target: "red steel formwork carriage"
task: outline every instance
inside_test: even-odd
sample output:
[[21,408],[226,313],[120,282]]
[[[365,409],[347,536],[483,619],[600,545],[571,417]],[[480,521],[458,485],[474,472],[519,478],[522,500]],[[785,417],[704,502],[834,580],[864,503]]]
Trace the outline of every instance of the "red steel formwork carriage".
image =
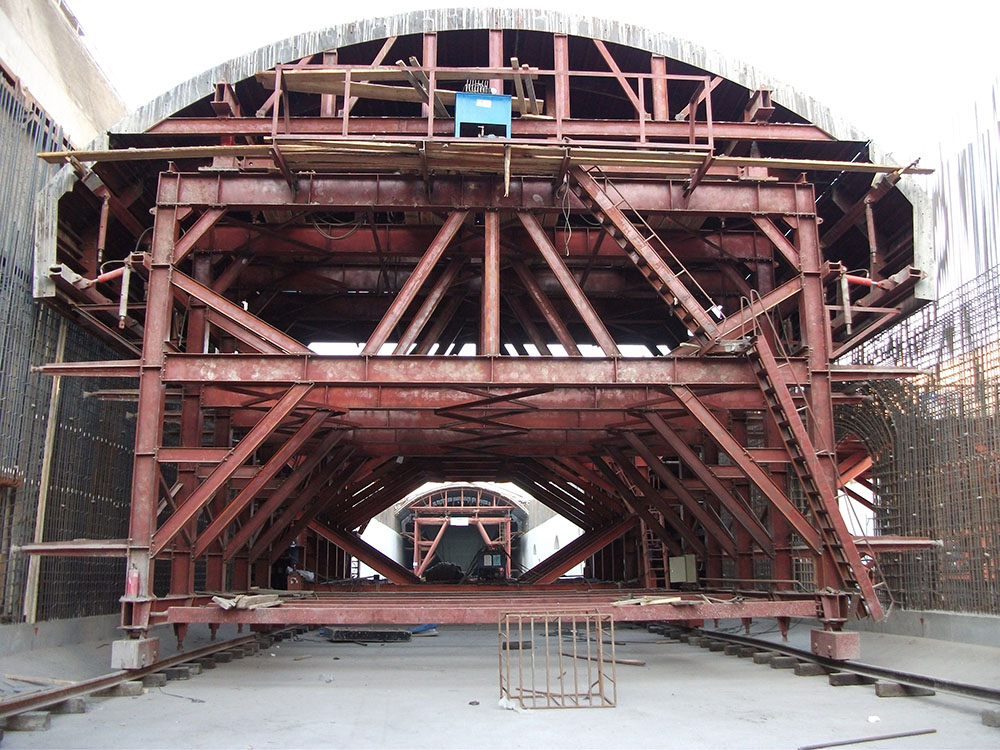
[[[866,141],[836,138],[760,89],[698,69],[657,36],[596,20],[592,37],[573,33],[568,18],[549,13],[526,30],[516,14],[470,12],[460,18],[428,12],[348,28],[294,41],[296,60],[236,61],[208,93],[190,89],[113,130],[105,149],[47,156],[70,162],[46,198],[39,225],[37,294],[88,324],[124,352],[120,361],[47,364],[52,375],[134,379],[129,388],[112,381],[97,396],[138,399],[129,538],[33,544],[30,553],[122,556],[128,569],[122,627],[137,644],[157,624],[245,622],[260,627],[298,623],[492,622],[509,610],[609,611],[613,601],[657,589],[656,604],[615,607],[616,619],[697,621],[704,618],[810,617],[835,630],[855,613],[883,617],[874,552],[859,548],[838,510],[838,491],[870,466],[854,440],[836,440],[834,406],[854,400],[857,380],[905,376],[908,372],[835,364],[838,356],[921,303],[922,216],[901,167],[880,164]],[[513,483],[584,530],[581,537],[513,580],[472,587],[434,587],[359,537],[364,524],[428,481]],[[272,564],[296,541],[307,549],[318,539],[343,551],[329,577],[349,576],[346,559],[361,559],[388,579],[377,590],[316,588],[316,596],[265,609],[225,611],[207,593],[269,587]],[[511,137],[455,137],[454,101],[476,91],[511,97]],[[694,555],[696,576],[672,586],[665,561]],[[584,561],[590,583],[559,582],[560,575]],[[318,353],[315,341],[355,344],[334,355]]]

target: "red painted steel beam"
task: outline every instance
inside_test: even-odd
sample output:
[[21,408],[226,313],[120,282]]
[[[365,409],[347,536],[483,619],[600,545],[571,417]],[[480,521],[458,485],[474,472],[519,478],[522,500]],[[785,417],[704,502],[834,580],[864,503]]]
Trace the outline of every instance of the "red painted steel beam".
[[[267,545],[272,542],[269,559],[272,563],[305,528],[309,522],[345,500],[349,500],[355,497],[365,498],[382,489],[389,484],[383,478],[387,473],[395,468],[395,461],[379,458],[366,461],[347,473],[339,482],[345,488],[327,497],[320,498],[318,502],[296,503],[295,507],[290,506],[274,524],[283,535],[274,540],[270,528],[259,538],[251,550],[250,559],[256,559],[265,553]],[[347,521],[343,518],[334,518],[334,525],[346,525]],[[361,522],[350,524],[352,528]]]
[[859,455],[855,455],[844,461],[838,466],[839,484],[841,487],[854,480],[869,470],[873,464],[873,458],[869,455],[865,453]]
[[353,532],[338,529],[313,521],[307,526],[310,530],[344,550],[381,574],[391,581],[398,584],[418,584],[422,583],[420,578],[366,542]]
[[531,496],[539,497],[540,502],[559,513],[575,524],[585,529],[595,528],[595,519],[587,516],[584,509],[569,504],[569,502],[552,495],[546,488],[540,485],[535,477],[514,470],[509,480]]
[[611,357],[620,357],[621,353],[600,317],[594,309],[575,278],[547,236],[536,218],[531,213],[519,212],[517,216],[562,287],[572,304],[606,356]]
[[[400,412],[419,415],[427,410],[445,414],[464,408],[469,392],[463,385],[455,388],[382,384],[378,387],[315,386],[304,406],[333,410],[338,406],[350,404],[352,418],[363,424],[379,421],[384,425],[396,424],[403,426],[411,423],[398,416]],[[567,412],[578,415],[578,419],[561,422],[563,426],[588,426],[589,414],[606,411],[621,413],[631,409],[662,407],[675,404],[673,397],[664,395],[658,386],[627,387],[592,385],[575,387],[561,386],[539,388],[530,396],[518,396],[518,403],[534,414]],[[200,389],[203,407],[235,409],[257,406],[262,399],[277,399],[282,391],[280,386],[269,385],[253,386],[203,384]],[[700,397],[712,409],[764,409],[764,401],[757,385],[748,383],[744,386],[730,385],[723,390],[713,389]],[[787,452],[782,448],[749,449],[759,462],[788,461]],[[482,388],[489,395],[504,400],[510,395],[506,389]],[[678,407],[677,413],[693,425],[695,421]],[[421,421],[421,416],[412,416],[418,425]]]
[[423,575],[432,559],[445,533],[450,526],[442,522],[429,548],[424,553],[420,549],[420,542],[422,541],[415,536],[414,541],[415,547],[418,551],[420,559],[419,559],[415,573],[418,578]]
[[800,271],[800,261],[798,251],[792,243],[781,232],[769,217],[762,216],[753,216],[752,220],[761,231],[772,243],[780,252],[796,272]]
[[[773,558],[774,546],[766,528],[742,499],[737,497],[726,488],[688,444],[656,413],[646,413],[642,416],[670,446],[675,455],[686,465],[747,531],[764,552]],[[815,536],[815,532],[802,517],[801,520]],[[727,431],[728,440],[736,441]],[[720,436],[712,435],[717,441]],[[716,427],[722,427],[721,423]]]
[[[694,533],[689,524],[679,517],[673,510],[660,492],[653,488],[648,479],[621,450],[610,446],[607,449],[610,456],[618,466],[627,480],[637,487],[644,497],[649,501],[650,505],[662,515],[664,522],[676,530],[688,543],[693,551],[701,557],[707,556],[707,550],[703,541]],[[719,542],[724,545],[725,537]]]
[[173,286],[208,306],[213,312],[230,320],[250,334],[289,354],[301,354],[309,352],[308,348],[295,339],[283,333],[206,286],[199,283],[190,277],[174,269],[171,276]]
[[308,393],[312,386],[308,383],[291,386],[287,392],[260,420],[257,424],[231,451],[228,459],[220,462],[212,472],[179,506],[171,516],[154,534],[150,553],[155,556],[161,552],[189,521],[193,520],[230,477],[237,467],[243,464],[269,435],[274,431]]
[[[643,120],[648,116],[634,91],[603,41],[594,38],[593,43],[615,77],[626,96],[633,106],[636,112],[637,117]],[[644,85],[640,79],[639,86]]]
[[[394,475],[390,473],[377,489],[349,499],[349,503],[343,503],[338,507],[327,507],[324,511],[328,517],[338,520],[344,526],[350,528],[359,527],[390,507],[403,497],[427,481],[428,473],[425,468],[414,464]],[[391,468],[394,472],[397,468],[393,460]]]
[[173,261],[174,265],[179,265],[195,246],[199,239],[221,219],[226,213],[226,208],[208,208],[195,222],[182,237],[178,239],[174,246]]
[[399,292],[361,352],[362,356],[375,355],[387,340],[440,258],[468,215],[468,211],[453,211],[449,216],[433,241]]
[[554,582],[566,572],[636,527],[638,519],[633,516],[620,520],[611,526],[586,532],[520,576],[518,580],[522,583],[542,585]]
[[[342,357],[311,355],[283,355],[223,354],[195,355],[167,353],[162,378],[167,382],[217,384],[273,385],[309,382],[319,385],[345,385],[357,388],[407,385],[414,388],[429,387],[520,388],[542,386],[565,387],[614,386],[622,388],[638,388],[673,385],[748,387],[756,384],[751,364],[742,358],[575,358],[414,356]],[[70,363],[45,367],[44,371],[54,374],[94,374],[86,364]],[[787,370],[791,383],[809,383],[804,363],[794,359]],[[112,368],[113,377],[126,377],[127,368]],[[869,370],[851,371],[850,379],[873,371]],[[107,363],[97,363],[99,371]]]
[[[301,175],[298,194],[279,176],[244,173],[162,173],[156,202],[163,207],[205,207],[227,205],[230,211],[243,209],[286,210],[314,209],[452,211],[456,205],[473,210],[502,210],[564,212],[564,199],[549,179],[511,177],[509,195],[505,196],[502,178],[436,175],[429,193],[422,177],[401,175]],[[691,215],[738,216],[761,214],[810,217],[815,215],[813,185],[806,183],[702,183],[696,191],[685,197],[685,182],[658,179],[618,178],[615,185],[636,211]],[[572,211],[587,210],[573,195],[569,206]]]
[[627,431],[622,434],[637,453],[658,476],[666,487],[701,525],[709,535],[729,553],[731,557],[736,558],[733,535],[722,523],[713,511],[698,501],[691,493],[683,481],[676,477],[673,473],[651,449],[649,445],[632,432]]
[[433,286],[398,342],[393,355],[406,355],[411,347],[417,340],[428,322],[433,315],[464,264],[466,259],[457,256],[451,261]]
[[[348,482],[359,472],[378,460],[355,458],[353,448],[346,447],[332,458],[302,489],[288,504],[283,507],[278,515],[267,528],[263,529],[254,541],[248,554],[249,561],[253,562],[262,556],[281,534],[287,535],[288,530],[300,516],[313,502],[317,495],[321,492],[335,479],[341,484]],[[278,551],[275,557],[286,549],[293,536]],[[227,554],[233,546],[232,542],[227,547]],[[306,522],[315,517],[315,512]]]
[[207,527],[198,537],[194,545],[193,554],[195,558],[200,557],[266,486],[268,482],[298,454],[304,445],[323,424],[328,416],[326,412],[315,412],[303,424],[272,456],[256,473],[247,484],[222,510],[218,512]]
[[[270,120],[253,117],[237,117],[224,119],[174,116],[159,122],[142,134],[142,138],[183,136],[215,142],[221,136],[271,135]],[[755,123],[712,121],[712,134],[718,140],[753,140],[761,142],[828,142],[836,140],[820,128],[811,124],[785,123]],[[355,117],[351,116],[351,136],[368,135],[427,136],[427,122],[421,118]],[[576,119],[562,122],[562,135],[576,139],[591,138],[606,140],[614,137],[634,140],[636,129],[635,122]],[[290,135],[341,136],[341,122],[317,117],[295,117],[290,120]],[[556,125],[553,120],[516,119],[511,124],[513,137],[556,138]],[[661,140],[687,140],[690,132],[689,123],[665,121],[647,122],[646,138]],[[454,135],[454,124],[449,121],[436,121],[435,136],[450,136]],[[706,122],[695,122],[695,136],[702,139],[708,136]]]
[[311,474],[316,467],[327,457],[344,436],[344,431],[331,430],[323,440],[270,495],[251,517],[244,522],[225,546],[223,558],[227,562],[240,550],[247,545],[254,534],[260,529],[270,516],[282,506]]
[[[385,269],[375,264],[379,252],[370,232],[356,232],[337,240],[325,237],[311,224],[294,224],[283,226],[280,232],[272,231],[268,225],[250,225],[230,221],[207,232],[197,240],[195,250],[212,253],[252,253],[255,258],[268,257],[293,261],[306,250],[331,261],[330,267],[322,271],[323,277],[350,287],[370,285]],[[707,232],[696,236],[663,228],[661,235],[681,262],[731,261],[753,265],[772,262],[766,240],[759,233],[741,231]],[[571,258],[619,258],[626,262],[617,243],[604,242],[598,247],[597,242],[606,231],[587,227],[573,227],[572,232],[559,228],[549,229],[554,245]],[[383,256],[418,260],[421,248],[429,246],[440,227],[428,225],[387,225],[378,226]],[[529,238],[518,226],[503,227],[507,240],[503,245],[520,246]],[[370,268],[336,265],[337,260],[355,255],[372,257]],[[453,241],[450,247],[454,254],[470,257],[475,247],[471,242]],[[268,268],[254,267],[245,275],[251,280],[266,272]],[[221,273],[212,288],[226,281]],[[547,278],[542,285],[551,286]],[[286,268],[279,270],[284,277]]]
[[[721,421],[687,388],[677,387],[674,391],[685,407],[703,426],[707,433],[744,473],[747,477],[766,497],[810,547],[814,551],[819,555],[822,550],[822,541],[820,535],[781,489],[762,468],[755,463],[745,447],[736,440]],[[656,415],[644,415],[650,423],[660,433],[657,423],[662,424],[662,419],[658,419]]]
[[500,327],[500,228],[499,216],[496,211],[486,211],[484,218],[485,242],[482,276],[480,334],[479,355],[494,356],[501,354]]
[[581,353],[571,333],[531,270],[521,260],[513,260],[511,265],[523,285],[527,293],[541,313],[547,324],[559,341],[568,355],[578,357]]
[[756,318],[800,293],[802,289],[802,276],[796,276],[775,289],[751,301],[749,305],[738,312],[729,315],[717,326],[717,337],[722,340],[736,336],[744,336],[751,332],[756,324]]
[[[663,523],[650,512],[648,500],[635,495],[616,473],[612,465],[601,456],[591,455],[589,460],[605,477],[610,484],[615,488],[615,493],[625,504],[631,513],[639,517],[650,529],[654,531],[663,544],[675,555],[683,554],[680,545]],[[703,557],[705,551],[704,546],[698,543]]]

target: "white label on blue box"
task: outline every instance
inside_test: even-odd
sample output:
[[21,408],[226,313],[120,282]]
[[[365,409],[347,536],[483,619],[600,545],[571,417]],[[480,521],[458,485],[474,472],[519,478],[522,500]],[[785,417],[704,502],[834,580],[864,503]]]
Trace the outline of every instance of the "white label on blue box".
[[488,108],[492,108],[492,101],[488,99],[477,99],[475,103],[476,107]]

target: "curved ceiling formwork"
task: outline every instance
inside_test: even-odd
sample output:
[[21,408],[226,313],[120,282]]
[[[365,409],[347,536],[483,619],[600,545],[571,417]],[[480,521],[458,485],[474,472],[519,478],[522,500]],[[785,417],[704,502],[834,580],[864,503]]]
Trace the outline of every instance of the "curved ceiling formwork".
[[[922,219],[902,190],[906,169],[875,163],[864,140],[842,140],[783,105],[767,88],[754,89],[694,65],[691,51],[666,56],[667,40],[630,27],[559,16],[446,12],[404,16],[302,37],[242,61],[203,96],[199,79],[115,129],[102,150],[50,156],[71,161],[40,219],[37,293],[119,344],[125,360],[48,365],[53,374],[140,378],[130,540],[105,551],[125,554],[131,571],[124,625],[137,636],[156,622],[334,622],[328,603],[232,613],[205,606],[192,592],[195,566],[205,561],[209,588],[266,584],[267,564],[316,523],[369,557],[356,530],[426,481],[511,481],[586,531],[521,581],[550,580],[622,537],[638,552],[611,576],[668,587],[665,557],[694,554],[702,587],[720,591],[715,600],[661,605],[620,617],[666,619],[732,616],[819,616],[836,626],[854,607],[881,616],[875,585],[837,509],[838,465],[831,410],[852,380],[903,374],[833,363],[838,356],[917,305]],[[435,600],[436,622],[491,620],[509,601]],[[337,617],[406,622],[413,610],[360,600],[336,603]],[[510,132],[491,137],[477,111],[510,105]],[[169,597],[154,597],[153,560],[170,559]],[[357,342],[356,353],[321,357],[309,346],[318,342]],[[759,591],[760,601],[734,603],[725,589]]]

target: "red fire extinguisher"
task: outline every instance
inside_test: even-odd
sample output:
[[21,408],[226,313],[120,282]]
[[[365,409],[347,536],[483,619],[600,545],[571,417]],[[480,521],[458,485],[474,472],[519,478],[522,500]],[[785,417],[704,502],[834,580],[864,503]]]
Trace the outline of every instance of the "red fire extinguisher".
[[138,568],[133,564],[128,571],[126,580],[125,593],[126,597],[134,598],[138,596],[139,590],[139,585],[140,581]]

